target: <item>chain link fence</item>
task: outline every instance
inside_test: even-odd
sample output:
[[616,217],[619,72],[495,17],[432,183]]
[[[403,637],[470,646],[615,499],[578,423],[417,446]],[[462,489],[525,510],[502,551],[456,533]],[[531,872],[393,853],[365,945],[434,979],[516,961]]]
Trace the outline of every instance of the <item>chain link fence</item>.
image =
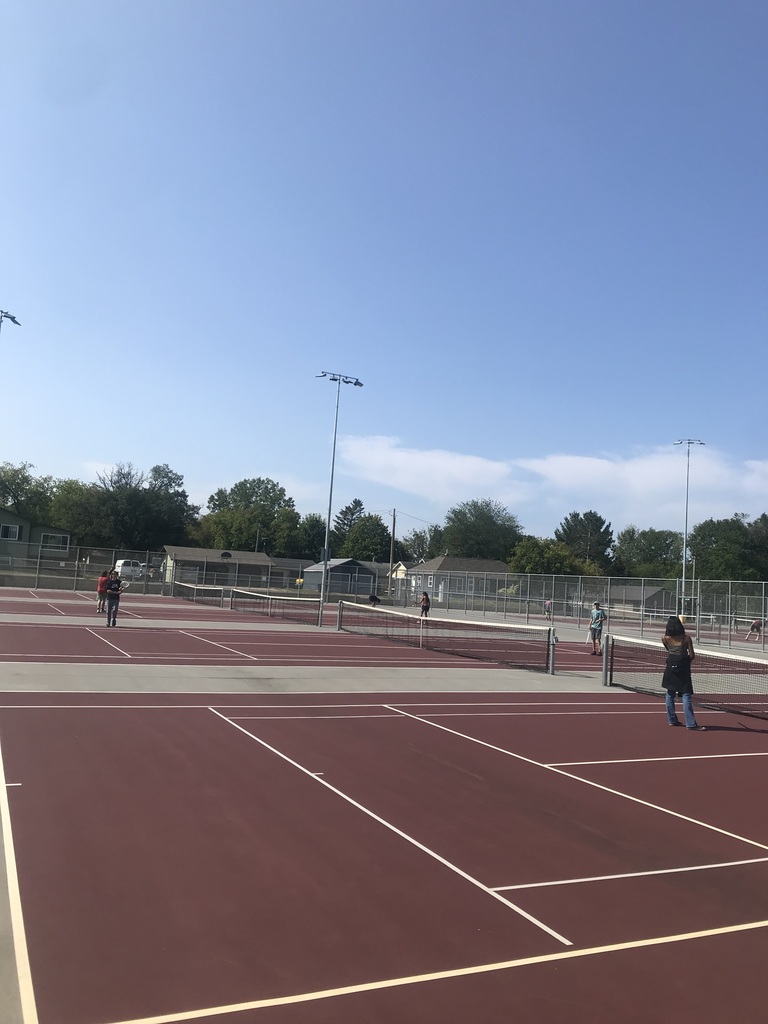
[[656,637],[662,632],[669,616],[681,614],[689,631],[700,643],[727,646],[744,643],[754,621],[761,624],[760,630],[752,630],[749,639],[764,648],[768,607],[768,583],[731,581],[688,580],[684,599],[679,578],[595,577],[541,574],[485,574],[453,572],[422,574],[410,569],[407,579],[395,581],[391,603],[403,605],[418,603],[422,589],[429,593],[434,610],[453,615],[507,617],[528,622],[551,622],[585,628],[595,601],[607,611],[612,630]]
[[[376,577],[352,575],[347,579],[334,569],[331,600],[354,595],[357,600],[377,592],[383,603],[403,607],[419,602],[422,589],[429,593],[434,611],[452,615],[510,618],[527,622],[550,622],[585,627],[595,600],[607,611],[612,631],[658,636],[670,614],[682,614],[689,631],[700,643],[730,647],[748,642],[765,650],[766,622],[768,618],[768,582],[688,580],[684,599],[679,578],[593,577],[550,574],[508,574],[455,572],[423,574],[411,569],[406,578],[389,581],[385,566]],[[170,594],[174,581],[217,586],[300,593],[303,585],[303,567],[289,569],[232,560],[226,566],[211,562],[171,561],[164,552],[78,546],[62,550],[6,540],[0,555],[0,587],[83,591],[94,590],[101,570],[119,566],[123,577],[131,580],[133,593]]]

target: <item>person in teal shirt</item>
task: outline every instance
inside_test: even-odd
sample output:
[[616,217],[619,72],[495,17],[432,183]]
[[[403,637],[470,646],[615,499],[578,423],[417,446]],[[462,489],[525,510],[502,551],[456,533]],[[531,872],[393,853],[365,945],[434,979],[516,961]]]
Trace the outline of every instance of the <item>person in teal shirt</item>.
[[594,602],[593,608],[591,612],[590,627],[590,635],[592,642],[592,655],[600,655],[602,652],[602,643],[601,643],[603,623],[607,620],[607,616],[604,610],[600,606],[599,602]]

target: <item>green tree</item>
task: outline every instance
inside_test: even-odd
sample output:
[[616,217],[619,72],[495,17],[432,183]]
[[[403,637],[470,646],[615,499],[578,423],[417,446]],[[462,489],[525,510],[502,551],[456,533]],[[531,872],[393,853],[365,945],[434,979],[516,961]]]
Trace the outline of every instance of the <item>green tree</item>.
[[359,498],[355,498],[352,502],[340,510],[333,522],[331,530],[330,545],[332,552],[338,552],[340,557],[352,557],[350,556],[341,556],[341,552],[352,528],[355,524],[364,514],[364,504]]
[[[186,539],[188,529],[194,521],[200,508],[191,505],[183,485],[183,478],[166,465],[155,465],[147,475],[129,464],[119,464],[111,470],[98,476],[96,503],[100,514],[99,539],[93,542],[131,550],[156,550],[169,543],[178,543]],[[86,510],[91,506],[89,497],[86,501]]]
[[[276,521],[278,512],[285,510],[295,513],[294,501],[286,495],[285,489],[276,482],[268,478],[250,478],[238,482],[230,489],[221,488],[208,498],[209,514],[205,516],[198,533],[213,541],[207,546],[240,550],[263,550],[274,554],[277,548],[284,549],[287,544],[286,523],[291,517],[281,517],[280,522]],[[298,518],[292,521],[298,528]]]
[[402,538],[402,546],[398,558],[405,561],[417,562],[434,558],[444,554],[445,549],[444,544],[443,528],[437,525],[431,525],[424,529],[415,529],[411,531]]
[[325,542],[325,518],[317,513],[309,513],[302,517],[298,530],[297,552],[295,557],[305,560],[312,565],[321,560],[322,556],[321,552]]
[[180,544],[188,539],[190,530],[197,520],[201,508],[192,504],[183,485],[183,477],[174,471],[166,464],[153,466],[148,474],[145,495],[147,506],[147,520],[144,525],[147,548],[151,550],[158,550],[167,544]]
[[339,557],[373,561],[388,562],[390,557],[391,539],[391,533],[379,515],[367,514],[359,517],[351,528],[344,544],[339,553]]
[[517,518],[500,503],[491,499],[485,499],[465,502],[449,510],[446,516],[443,537],[447,553],[454,556],[507,560],[522,534],[521,526]]
[[268,541],[268,553],[276,557],[300,557],[300,535],[299,531],[301,518],[298,512],[293,508],[286,507],[277,510],[275,517],[271,526]]
[[51,519],[51,507],[55,484],[50,476],[34,477],[31,472],[33,465],[25,462],[16,465],[6,462],[0,465],[0,505],[9,509],[29,520],[34,524],[55,525]]
[[98,546],[112,546],[110,530],[104,519],[105,512],[103,491],[94,484],[86,484],[76,479],[64,479],[56,482],[50,510],[51,524],[71,533],[80,544]]
[[760,579],[757,563],[746,515],[737,513],[729,519],[710,519],[696,525],[689,535],[689,550],[696,563],[696,576],[701,579],[720,580],[739,580],[752,581]]
[[681,575],[682,551],[682,534],[675,531],[650,529],[639,530],[633,525],[629,525],[618,534],[613,551],[613,572],[630,576],[657,578],[672,578]]
[[585,571],[585,563],[564,543],[550,539],[541,539],[534,537],[524,537],[515,547],[508,561],[511,572],[518,573],[573,575],[592,575],[593,573]]
[[158,550],[165,544],[179,543],[186,540],[188,530],[194,525],[199,508],[191,505],[183,488],[183,478],[167,466],[154,466],[148,475],[138,471],[130,464],[121,464],[98,476],[99,484],[85,484],[76,480],[59,480],[55,485],[50,505],[51,524],[70,531],[81,545],[118,547],[128,550]]
[[555,532],[555,539],[567,545],[580,560],[595,562],[604,571],[610,566],[609,552],[613,544],[611,525],[595,512],[590,510],[582,514],[575,511],[567,515]]
[[748,529],[753,566],[760,580],[768,580],[768,516],[764,512],[748,525]]

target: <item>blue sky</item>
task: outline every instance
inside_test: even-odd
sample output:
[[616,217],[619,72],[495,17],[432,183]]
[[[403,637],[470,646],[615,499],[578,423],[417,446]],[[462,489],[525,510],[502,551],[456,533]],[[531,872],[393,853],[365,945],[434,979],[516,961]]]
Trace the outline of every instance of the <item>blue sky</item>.
[[398,510],[398,533],[436,521],[458,502],[489,497],[505,503],[529,533],[548,537],[568,512],[595,509],[619,530],[628,524],[683,530],[685,490],[685,437],[707,441],[691,453],[690,520],[768,511],[765,411],[768,259],[767,6],[761,2],[566,0],[177,0],[114,2],[7,0],[0,15],[0,302],[23,326],[3,322],[0,344],[6,379],[0,411],[1,461],[34,463],[36,473],[87,480],[115,463],[170,464],[197,502],[247,476],[279,480],[303,512],[326,512],[336,386],[315,374],[339,370],[365,382],[341,391],[333,512],[357,496],[369,511]]

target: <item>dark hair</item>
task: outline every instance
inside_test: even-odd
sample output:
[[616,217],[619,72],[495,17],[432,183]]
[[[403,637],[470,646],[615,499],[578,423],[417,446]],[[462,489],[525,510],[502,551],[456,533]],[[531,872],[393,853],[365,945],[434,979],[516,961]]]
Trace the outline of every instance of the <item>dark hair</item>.
[[666,636],[684,636],[686,632],[683,624],[680,620],[678,616],[670,616],[666,625]]

